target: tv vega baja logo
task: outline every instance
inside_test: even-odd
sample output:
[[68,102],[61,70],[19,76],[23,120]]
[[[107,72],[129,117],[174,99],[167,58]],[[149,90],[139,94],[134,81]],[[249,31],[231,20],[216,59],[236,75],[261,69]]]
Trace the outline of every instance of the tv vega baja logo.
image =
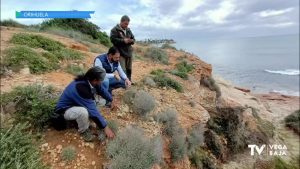
[[286,145],[275,144],[269,145],[264,144],[260,146],[254,144],[252,145],[248,145],[248,148],[250,148],[250,155],[253,156],[255,155],[255,151],[258,155],[266,154],[264,155],[277,156],[286,156],[287,154],[287,149]]

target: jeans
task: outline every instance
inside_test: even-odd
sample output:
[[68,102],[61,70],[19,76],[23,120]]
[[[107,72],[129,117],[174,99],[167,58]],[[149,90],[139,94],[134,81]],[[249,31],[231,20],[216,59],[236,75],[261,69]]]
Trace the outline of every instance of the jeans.
[[86,108],[77,106],[75,106],[70,108],[65,111],[64,118],[67,120],[76,120],[76,121],[78,125],[78,129],[79,133],[81,133],[85,131],[89,128],[89,114]]
[[107,89],[109,93],[112,94],[112,90],[115,89],[120,88],[120,87],[125,89],[126,87],[125,81],[122,78],[119,82],[116,78],[105,78],[101,85],[102,85],[102,87],[106,89],[106,91]]

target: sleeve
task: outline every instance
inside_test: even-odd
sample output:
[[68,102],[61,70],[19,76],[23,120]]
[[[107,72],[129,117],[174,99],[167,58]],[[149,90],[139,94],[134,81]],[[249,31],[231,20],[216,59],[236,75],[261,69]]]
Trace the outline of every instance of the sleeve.
[[133,39],[133,42],[129,44],[133,45],[135,42],[135,38],[131,30],[129,29],[131,35],[130,39]]
[[120,64],[120,62],[117,69],[120,76],[123,80],[126,80],[127,78],[127,76],[123,70]]
[[[99,58],[96,58],[95,61],[94,66],[97,66],[103,68],[102,62],[101,62]],[[112,73],[106,73],[106,77],[109,78],[113,78],[114,76],[114,74]]]
[[110,38],[111,42],[116,46],[123,45],[125,44],[124,39],[120,37],[118,32],[114,27],[111,31]]
[[99,128],[105,128],[107,125],[107,121],[106,123],[105,119],[98,110],[96,106],[96,104],[93,98],[94,98],[93,94],[90,92],[88,86],[86,86],[83,84],[77,84],[76,87],[77,92],[79,96],[77,97],[79,98],[75,99],[78,105],[85,107],[88,111],[89,113],[89,117],[96,123]]
[[101,96],[106,100],[109,102],[112,102],[113,100],[112,95],[107,91],[109,90],[107,90],[102,87],[100,86],[102,85],[98,85],[96,88],[96,90],[97,94]]

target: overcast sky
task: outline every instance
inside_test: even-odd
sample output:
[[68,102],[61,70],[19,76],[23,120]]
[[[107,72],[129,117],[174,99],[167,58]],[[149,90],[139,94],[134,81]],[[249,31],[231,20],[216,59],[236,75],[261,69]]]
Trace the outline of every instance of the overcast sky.
[[[15,20],[15,11],[28,10],[83,10],[96,11],[90,20],[91,21],[101,27],[101,29],[109,33],[111,28],[118,23],[122,15],[127,14],[131,19],[130,26],[137,39],[152,38],[172,38],[176,40],[181,39],[208,37],[234,37],[257,36],[291,34],[299,34],[299,0],[139,0],[124,0],[120,1],[114,0],[87,0],[83,1],[75,0],[49,0],[45,1],[39,0],[1,0],[1,20],[10,18]],[[19,22],[26,24],[40,23],[43,20],[37,19],[18,19]]]

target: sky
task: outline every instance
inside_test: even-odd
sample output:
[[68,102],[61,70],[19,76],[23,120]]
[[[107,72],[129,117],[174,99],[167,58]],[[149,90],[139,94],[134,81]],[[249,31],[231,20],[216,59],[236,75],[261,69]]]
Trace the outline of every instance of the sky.
[[75,10],[96,11],[89,20],[98,25],[101,29],[109,34],[111,28],[119,23],[121,16],[125,14],[129,16],[131,20],[129,26],[137,39],[154,38],[171,38],[176,40],[185,39],[192,39],[216,37],[220,38],[264,36],[288,34],[299,34],[299,0],[139,0],[109,0],[87,0],[83,1],[75,0],[49,0],[45,1],[39,0],[1,0],[1,20],[6,19],[14,19],[23,24],[33,24],[40,23],[44,20],[38,19],[15,19],[15,11],[28,10]]

